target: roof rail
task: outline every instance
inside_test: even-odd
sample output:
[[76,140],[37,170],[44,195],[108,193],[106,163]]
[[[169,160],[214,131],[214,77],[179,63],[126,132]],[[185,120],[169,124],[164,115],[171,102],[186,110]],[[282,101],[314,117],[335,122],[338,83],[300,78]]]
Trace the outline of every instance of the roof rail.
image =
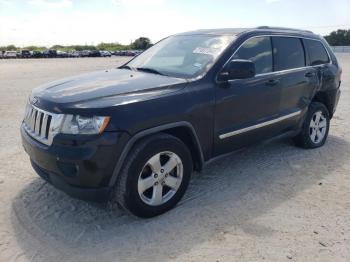
[[295,31],[302,32],[313,33],[312,31],[299,29],[292,28],[282,27],[278,27],[262,26],[258,26],[260,27],[256,27],[256,29],[265,29],[278,30],[282,30]]

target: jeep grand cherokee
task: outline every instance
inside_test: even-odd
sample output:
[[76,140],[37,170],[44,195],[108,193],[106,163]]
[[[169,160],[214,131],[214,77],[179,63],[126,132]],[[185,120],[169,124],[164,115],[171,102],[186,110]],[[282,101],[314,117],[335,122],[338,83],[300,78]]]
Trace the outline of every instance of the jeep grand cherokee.
[[305,148],[317,148],[324,144],[328,134],[330,123],[339,99],[341,71],[336,58],[325,40],[309,31],[284,28],[261,27],[250,29],[225,29],[205,30],[183,33],[167,37],[119,68],[90,73],[57,81],[34,89],[29,99],[21,129],[23,145],[30,158],[32,166],[40,176],[56,187],[75,197],[90,200],[108,200],[117,203],[137,216],[150,217],[163,213],[175,206],[185,193],[193,170],[200,170],[207,161],[215,157],[256,142],[284,134],[293,137],[296,145]]

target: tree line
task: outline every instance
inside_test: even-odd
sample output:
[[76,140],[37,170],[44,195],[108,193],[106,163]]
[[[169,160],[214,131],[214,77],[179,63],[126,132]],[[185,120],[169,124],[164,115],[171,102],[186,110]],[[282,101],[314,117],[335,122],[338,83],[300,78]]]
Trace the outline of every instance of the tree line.
[[106,50],[110,51],[131,50],[144,50],[151,46],[152,44],[149,38],[145,37],[140,37],[128,45],[123,45],[119,43],[101,43],[97,45],[70,45],[66,46],[62,45],[54,45],[48,48],[43,46],[36,46],[32,45],[21,48],[14,45],[0,46],[0,51],[18,51],[22,50],[37,51],[44,51],[50,49],[60,50],[67,52],[72,51],[95,50]]
[[342,29],[338,29],[338,30],[331,32],[329,35],[325,36],[325,38],[330,45],[333,46],[350,46],[350,29],[346,30]]
[[[49,48],[42,46],[28,46],[21,48],[14,45],[0,46],[0,51],[19,51],[24,49],[26,50],[33,51],[37,50],[42,51],[49,49],[54,49],[68,52],[69,51],[97,50],[119,51],[122,50],[144,50],[151,46],[152,44],[149,38],[145,37],[140,37],[128,45],[123,45],[119,43],[101,43],[97,45],[70,45],[66,46],[62,45],[55,45]],[[328,34],[325,38],[331,46],[350,46],[350,29],[339,29]]]

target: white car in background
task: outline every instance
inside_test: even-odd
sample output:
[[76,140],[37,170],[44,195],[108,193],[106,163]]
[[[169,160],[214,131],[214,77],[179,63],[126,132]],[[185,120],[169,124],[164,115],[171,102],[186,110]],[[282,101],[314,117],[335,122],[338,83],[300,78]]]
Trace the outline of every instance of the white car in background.
[[108,51],[103,50],[101,51],[100,52],[101,57],[111,57],[112,54]]
[[80,57],[80,52],[78,51],[72,51],[68,53],[69,58],[70,57],[74,57],[75,58]]
[[3,55],[4,58],[16,58],[17,56],[17,52],[15,51],[5,51],[5,53]]

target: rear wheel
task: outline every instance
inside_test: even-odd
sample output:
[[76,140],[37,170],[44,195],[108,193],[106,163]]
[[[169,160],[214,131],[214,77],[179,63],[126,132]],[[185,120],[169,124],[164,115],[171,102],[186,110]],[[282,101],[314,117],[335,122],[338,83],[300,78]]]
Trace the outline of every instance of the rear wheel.
[[304,121],[301,133],[297,136],[294,139],[296,145],[303,148],[317,148],[323,146],[328,136],[330,120],[329,115],[328,109],[322,103],[316,102],[312,102],[309,107],[307,115]]
[[126,160],[119,177],[114,191],[112,200],[118,203],[124,208],[133,214],[140,217],[151,217],[159,215],[171,209],[177,204],[184,194],[187,189],[193,167],[190,151],[182,141],[175,137],[165,134],[158,134],[142,140],[133,148]]

